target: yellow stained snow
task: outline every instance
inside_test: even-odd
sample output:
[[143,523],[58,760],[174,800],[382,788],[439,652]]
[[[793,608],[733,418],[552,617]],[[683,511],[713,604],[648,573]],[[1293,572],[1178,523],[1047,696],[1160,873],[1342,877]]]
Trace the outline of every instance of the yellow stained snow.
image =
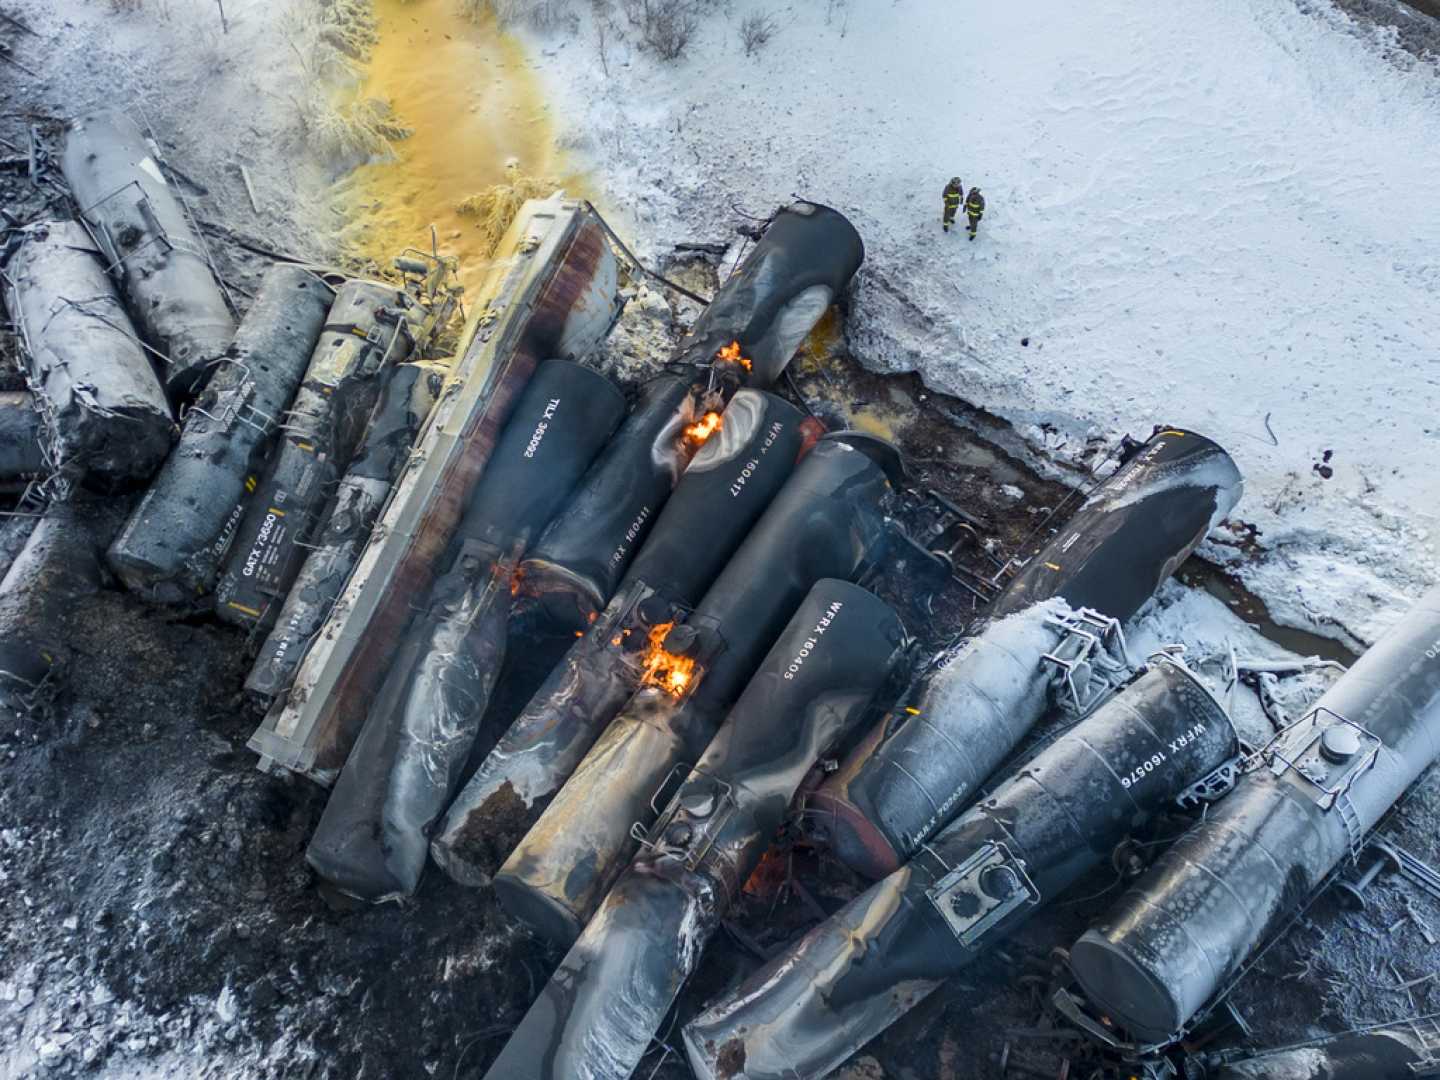
[[371,53],[361,97],[388,100],[399,124],[413,133],[394,144],[395,159],[362,165],[344,181],[340,194],[347,213],[347,247],[387,268],[391,258],[407,245],[429,250],[431,224],[435,227],[441,254],[459,256],[461,279],[472,295],[494,245],[508,223],[496,206],[519,205],[510,193],[518,186],[525,196],[562,187],[571,195],[585,195],[577,176],[568,172],[556,147],[541,92],[520,44],[500,31],[491,15],[474,21],[461,14],[456,0],[373,0],[379,38]]

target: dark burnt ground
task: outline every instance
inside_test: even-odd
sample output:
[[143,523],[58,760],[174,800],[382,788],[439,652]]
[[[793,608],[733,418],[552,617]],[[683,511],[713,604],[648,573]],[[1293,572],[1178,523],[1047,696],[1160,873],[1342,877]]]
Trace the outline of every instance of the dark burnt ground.
[[[322,902],[303,856],[326,796],[307,782],[259,774],[245,742],[259,718],[240,693],[250,647],[242,634],[203,616],[184,619],[142,606],[111,583],[65,615],[63,630],[73,651],[50,709],[38,718],[5,718],[0,742],[0,1075],[479,1078],[560,958],[503,917],[488,890],[467,891],[432,871],[412,903],[337,913]],[[831,326],[795,364],[795,396],[834,426],[855,426],[894,437],[911,460],[915,485],[933,487],[970,515],[1001,560],[1043,540],[1062,520],[1068,486],[1038,476],[991,445],[997,422],[962,401],[927,392],[914,376],[883,377],[864,372]],[[1426,934],[1440,931],[1440,908],[1396,882],[1381,881],[1366,915],[1341,914],[1327,898],[1275,950],[1237,996],[1264,1043],[1440,1007],[1434,979],[1398,992],[1389,988],[1440,968]],[[1037,1024],[1053,946],[1068,944],[1114,894],[1115,875],[1106,868],[1073,890],[1084,903],[1062,902],[864,1051],[874,1061],[852,1075],[920,1080],[992,1076],[1009,1031]],[[770,862],[676,1009],[678,1022],[857,891],[862,883],[814,851],[793,847]],[[912,553],[874,586],[897,606],[926,653],[958,631],[977,608],[974,596],[951,584],[927,597],[924,557]],[[1408,801],[1396,819],[1400,843],[1439,863],[1434,826],[1440,806],[1434,783]],[[33,187],[20,170],[0,170],[0,201],[20,222],[66,210],[53,186]],[[482,754],[544,666],[534,647],[521,650],[476,750]],[[243,296],[265,266],[255,253],[215,233],[216,260]],[[677,1057],[657,1050],[636,1075],[682,1080],[689,1072]],[[1031,1054],[1055,1075],[1049,1041],[1015,1041],[1014,1058]],[[924,530],[927,505],[914,495],[896,508],[911,530]],[[23,147],[29,117],[0,118],[0,135]],[[685,279],[701,292],[714,291],[714,270],[692,266]],[[13,385],[14,344],[0,325],[5,386]],[[970,546],[959,557],[979,568],[992,564]]]

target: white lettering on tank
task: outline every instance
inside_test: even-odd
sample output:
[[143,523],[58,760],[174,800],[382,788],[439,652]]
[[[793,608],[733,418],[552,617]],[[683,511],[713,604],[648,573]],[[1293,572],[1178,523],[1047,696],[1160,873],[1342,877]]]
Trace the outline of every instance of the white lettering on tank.
[[549,427],[549,423],[556,413],[561,399],[551,399],[547,404],[541,419],[538,423],[524,453],[524,458],[533,458],[539,447]]
[[820,619],[795,654],[783,674],[784,680],[792,680],[818,645],[820,639],[832,625],[843,605],[842,601],[835,601],[830,604],[826,612]]

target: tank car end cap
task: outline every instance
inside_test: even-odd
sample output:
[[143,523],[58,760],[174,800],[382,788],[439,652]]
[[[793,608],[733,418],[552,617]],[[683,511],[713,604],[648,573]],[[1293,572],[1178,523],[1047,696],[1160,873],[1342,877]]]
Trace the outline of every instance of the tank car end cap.
[[341,910],[360,904],[370,905],[403,898],[411,892],[398,882],[379,858],[371,857],[362,848],[346,845],[335,846],[313,840],[305,858],[319,880],[317,884],[322,896],[331,907]]
[[869,433],[852,429],[845,429],[827,433],[821,439],[846,443],[853,449],[865,454],[883,470],[893,486],[898,487],[904,484],[908,476],[903,456],[898,448],[888,440]]
[[828,793],[822,789],[812,794],[807,801],[806,830],[812,837],[828,846],[831,853],[849,868],[871,880],[878,880],[899,869],[902,860],[890,842],[856,805],[847,800]]
[[1125,951],[1110,941],[1101,933],[1092,929],[1083,934],[1070,951],[1070,965],[1087,998],[1094,1007],[1137,1039],[1146,1042],[1163,1042],[1180,1029],[1184,1022],[1171,991]]
[[576,914],[553,897],[533,888],[527,883],[502,870],[493,877],[492,884],[501,907],[512,917],[522,922],[542,938],[567,949],[573,945],[584,927]]

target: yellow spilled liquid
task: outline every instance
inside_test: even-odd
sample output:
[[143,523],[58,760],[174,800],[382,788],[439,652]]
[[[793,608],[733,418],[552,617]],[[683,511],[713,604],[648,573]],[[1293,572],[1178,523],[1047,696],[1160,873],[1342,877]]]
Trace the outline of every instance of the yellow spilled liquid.
[[388,100],[398,123],[413,133],[394,144],[395,159],[363,165],[348,177],[340,194],[347,212],[346,247],[384,268],[407,246],[429,251],[433,224],[440,254],[459,256],[461,281],[472,295],[489,255],[482,229],[456,209],[466,198],[521,175],[553,181],[573,196],[584,196],[577,176],[568,172],[558,151],[539,85],[518,42],[500,31],[491,15],[476,21],[460,13],[456,0],[372,0],[380,37],[372,52],[361,96]]

